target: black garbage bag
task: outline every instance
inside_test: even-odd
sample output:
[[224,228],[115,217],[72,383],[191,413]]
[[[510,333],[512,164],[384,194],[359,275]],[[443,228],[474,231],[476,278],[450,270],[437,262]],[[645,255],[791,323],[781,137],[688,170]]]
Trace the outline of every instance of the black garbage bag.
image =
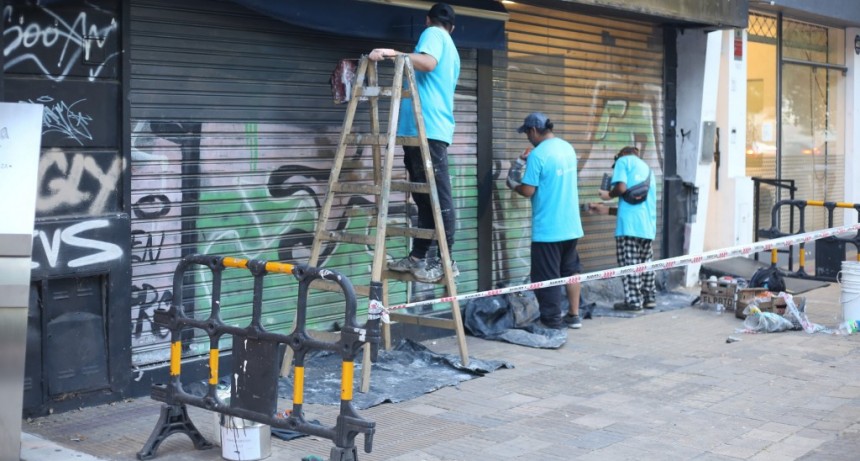
[[760,268],[754,273],[749,282],[749,286],[753,288],[765,288],[773,293],[777,293],[786,291],[785,281],[781,272],[776,266],[770,266],[768,267]]
[[533,291],[525,291],[506,294],[505,298],[510,308],[511,313],[513,317],[514,328],[524,328],[534,323],[540,316],[539,306],[535,295]]
[[567,338],[567,330],[559,330],[540,328],[534,324],[539,315],[537,300],[532,292],[522,292],[471,300],[463,309],[464,325],[467,331],[474,336],[492,340],[498,340],[520,345],[539,348],[559,348],[564,344]]
[[513,314],[505,297],[503,296],[491,296],[493,297],[480,298],[472,300],[464,307],[464,325],[467,331],[474,336],[482,338],[492,338],[511,328],[514,328],[514,319]]

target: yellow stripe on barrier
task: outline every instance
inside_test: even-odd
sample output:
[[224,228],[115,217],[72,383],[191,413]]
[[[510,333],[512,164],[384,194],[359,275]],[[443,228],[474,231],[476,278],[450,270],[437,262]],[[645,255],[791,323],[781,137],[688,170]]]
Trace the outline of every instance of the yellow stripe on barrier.
[[181,367],[181,341],[176,341],[171,344],[170,361],[170,376],[179,376]]
[[296,366],[294,369],[294,382],[293,403],[300,405],[303,403],[304,370],[304,367],[300,366]]
[[771,249],[771,264],[773,265],[777,264],[778,260],[778,251],[775,247],[772,251]]
[[[846,202],[836,202],[834,207],[841,208],[846,208],[853,209],[855,206],[855,204]],[[825,202],[816,200],[810,200],[806,201],[807,205],[812,206],[824,206]]]
[[219,349],[210,349],[210,355],[209,360],[210,372],[209,385],[218,385],[218,377],[219,355]]
[[268,262],[265,267],[268,272],[292,273],[294,266],[293,264],[274,262]]
[[225,267],[242,268],[247,268],[248,260],[239,258],[230,257],[226,257],[221,261]]
[[[266,271],[270,272],[287,273],[292,273],[295,267],[293,264],[277,262],[267,262],[265,266]],[[234,257],[226,257],[221,261],[225,267],[247,269],[248,260]]]
[[350,361],[344,361],[343,365],[341,383],[341,400],[346,401],[351,401],[353,397],[354,377],[354,362]]

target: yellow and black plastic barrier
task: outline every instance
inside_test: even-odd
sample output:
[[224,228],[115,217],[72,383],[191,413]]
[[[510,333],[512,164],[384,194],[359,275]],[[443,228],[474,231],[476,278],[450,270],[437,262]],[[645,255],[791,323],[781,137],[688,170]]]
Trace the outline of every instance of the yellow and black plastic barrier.
[[[826,208],[827,212],[827,228],[833,228],[834,213],[837,208],[856,210],[860,219],[860,204],[855,203],[789,199],[779,201],[773,205],[771,213],[771,228],[758,230],[758,236],[768,238],[778,238],[807,232],[805,225],[806,208],[810,206]],[[824,238],[815,243],[825,248],[830,248],[834,247],[841,248],[843,258],[837,258],[833,261],[824,258],[818,259],[818,248],[816,248],[816,273],[814,278],[818,278],[830,281],[836,281],[836,275],[841,268],[831,263],[840,263],[844,258],[844,245],[849,243],[854,245],[857,250],[857,260],[860,261],[860,232],[855,232],[854,236],[848,237],[833,236]],[[779,224],[779,211],[786,206],[791,207],[792,210],[797,209],[799,216],[799,228],[797,232],[789,233],[781,232]],[[805,242],[799,242],[799,257],[798,270],[793,274],[802,277],[809,277],[805,270],[806,262]],[[778,259],[778,251],[775,247],[771,252],[771,266],[776,266]]]
[[[171,331],[169,383],[153,385],[151,397],[164,403],[159,420],[149,439],[137,456],[141,461],[154,458],[159,445],[170,435],[181,432],[189,436],[197,449],[211,448],[212,444],[203,437],[190,420],[186,404],[276,427],[332,440],[335,446],[331,450],[331,460],[358,460],[354,437],[364,433],[364,451],[370,453],[376,423],[360,418],[352,402],[354,379],[354,360],[362,346],[368,342],[375,350],[379,343],[379,320],[374,318],[361,327],[356,320],[356,299],[354,289],[348,278],[336,271],[299,265],[217,256],[191,255],[182,259],[175,270],[173,282],[174,298],[169,309],[155,311],[154,321]],[[341,355],[342,363],[340,412],[334,428],[306,421],[303,415],[304,374],[306,353],[317,350],[330,351]],[[341,288],[345,304],[345,321],[338,342],[326,342],[312,338],[307,331],[307,300],[311,282],[318,279],[336,282]],[[267,331],[261,324],[264,278],[269,273],[292,274],[299,282],[296,323],[293,333],[286,335]],[[205,331],[210,339],[208,392],[202,398],[185,392],[181,380],[181,332],[189,327]],[[220,319],[222,271],[229,268],[248,269],[254,277],[251,323],[245,327],[227,325]],[[207,319],[196,319],[185,315],[182,293],[186,272],[194,266],[206,266],[212,273],[211,313]],[[284,346],[292,348],[295,353],[293,407],[288,417],[277,416],[277,381],[279,377],[279,351]],[[233,364],[230,401],[227,405],[216,393],[219,376],[219,340],[225,334],[233,337]]]

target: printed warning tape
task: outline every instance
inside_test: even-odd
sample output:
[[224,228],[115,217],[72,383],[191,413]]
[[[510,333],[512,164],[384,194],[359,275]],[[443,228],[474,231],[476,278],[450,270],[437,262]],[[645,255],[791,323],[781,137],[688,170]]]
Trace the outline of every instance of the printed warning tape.
[[474,299],[556,286],[611,278],[654,270],[660,270],[726,259],[737,256],[744,256],[763,251],[770,251],[774,249],[796,244],[805,243],[820,239],[860,230],[860,223],[815,231],[706,252],[698,255],[687,255],[639,264],[575,275],[568,277],[466,294],[419,301],[392,306],[385,308],[380,305],[375,306],[376,315],[386,315],[391,311],[425,305]]

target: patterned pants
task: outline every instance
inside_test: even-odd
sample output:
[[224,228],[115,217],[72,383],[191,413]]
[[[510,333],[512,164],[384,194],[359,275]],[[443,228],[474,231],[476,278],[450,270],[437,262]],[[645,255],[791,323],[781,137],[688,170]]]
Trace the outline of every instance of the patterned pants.
[[[653,271],[629,274],[622,277],[625,300],[631,306],[643,307],[643,303],[656,302],[656,292],[655,275]],[[616,236],[616,252],[619,266],[633,265],[651,261],[653,256],[652,240],[635,237],[623,236]]]

